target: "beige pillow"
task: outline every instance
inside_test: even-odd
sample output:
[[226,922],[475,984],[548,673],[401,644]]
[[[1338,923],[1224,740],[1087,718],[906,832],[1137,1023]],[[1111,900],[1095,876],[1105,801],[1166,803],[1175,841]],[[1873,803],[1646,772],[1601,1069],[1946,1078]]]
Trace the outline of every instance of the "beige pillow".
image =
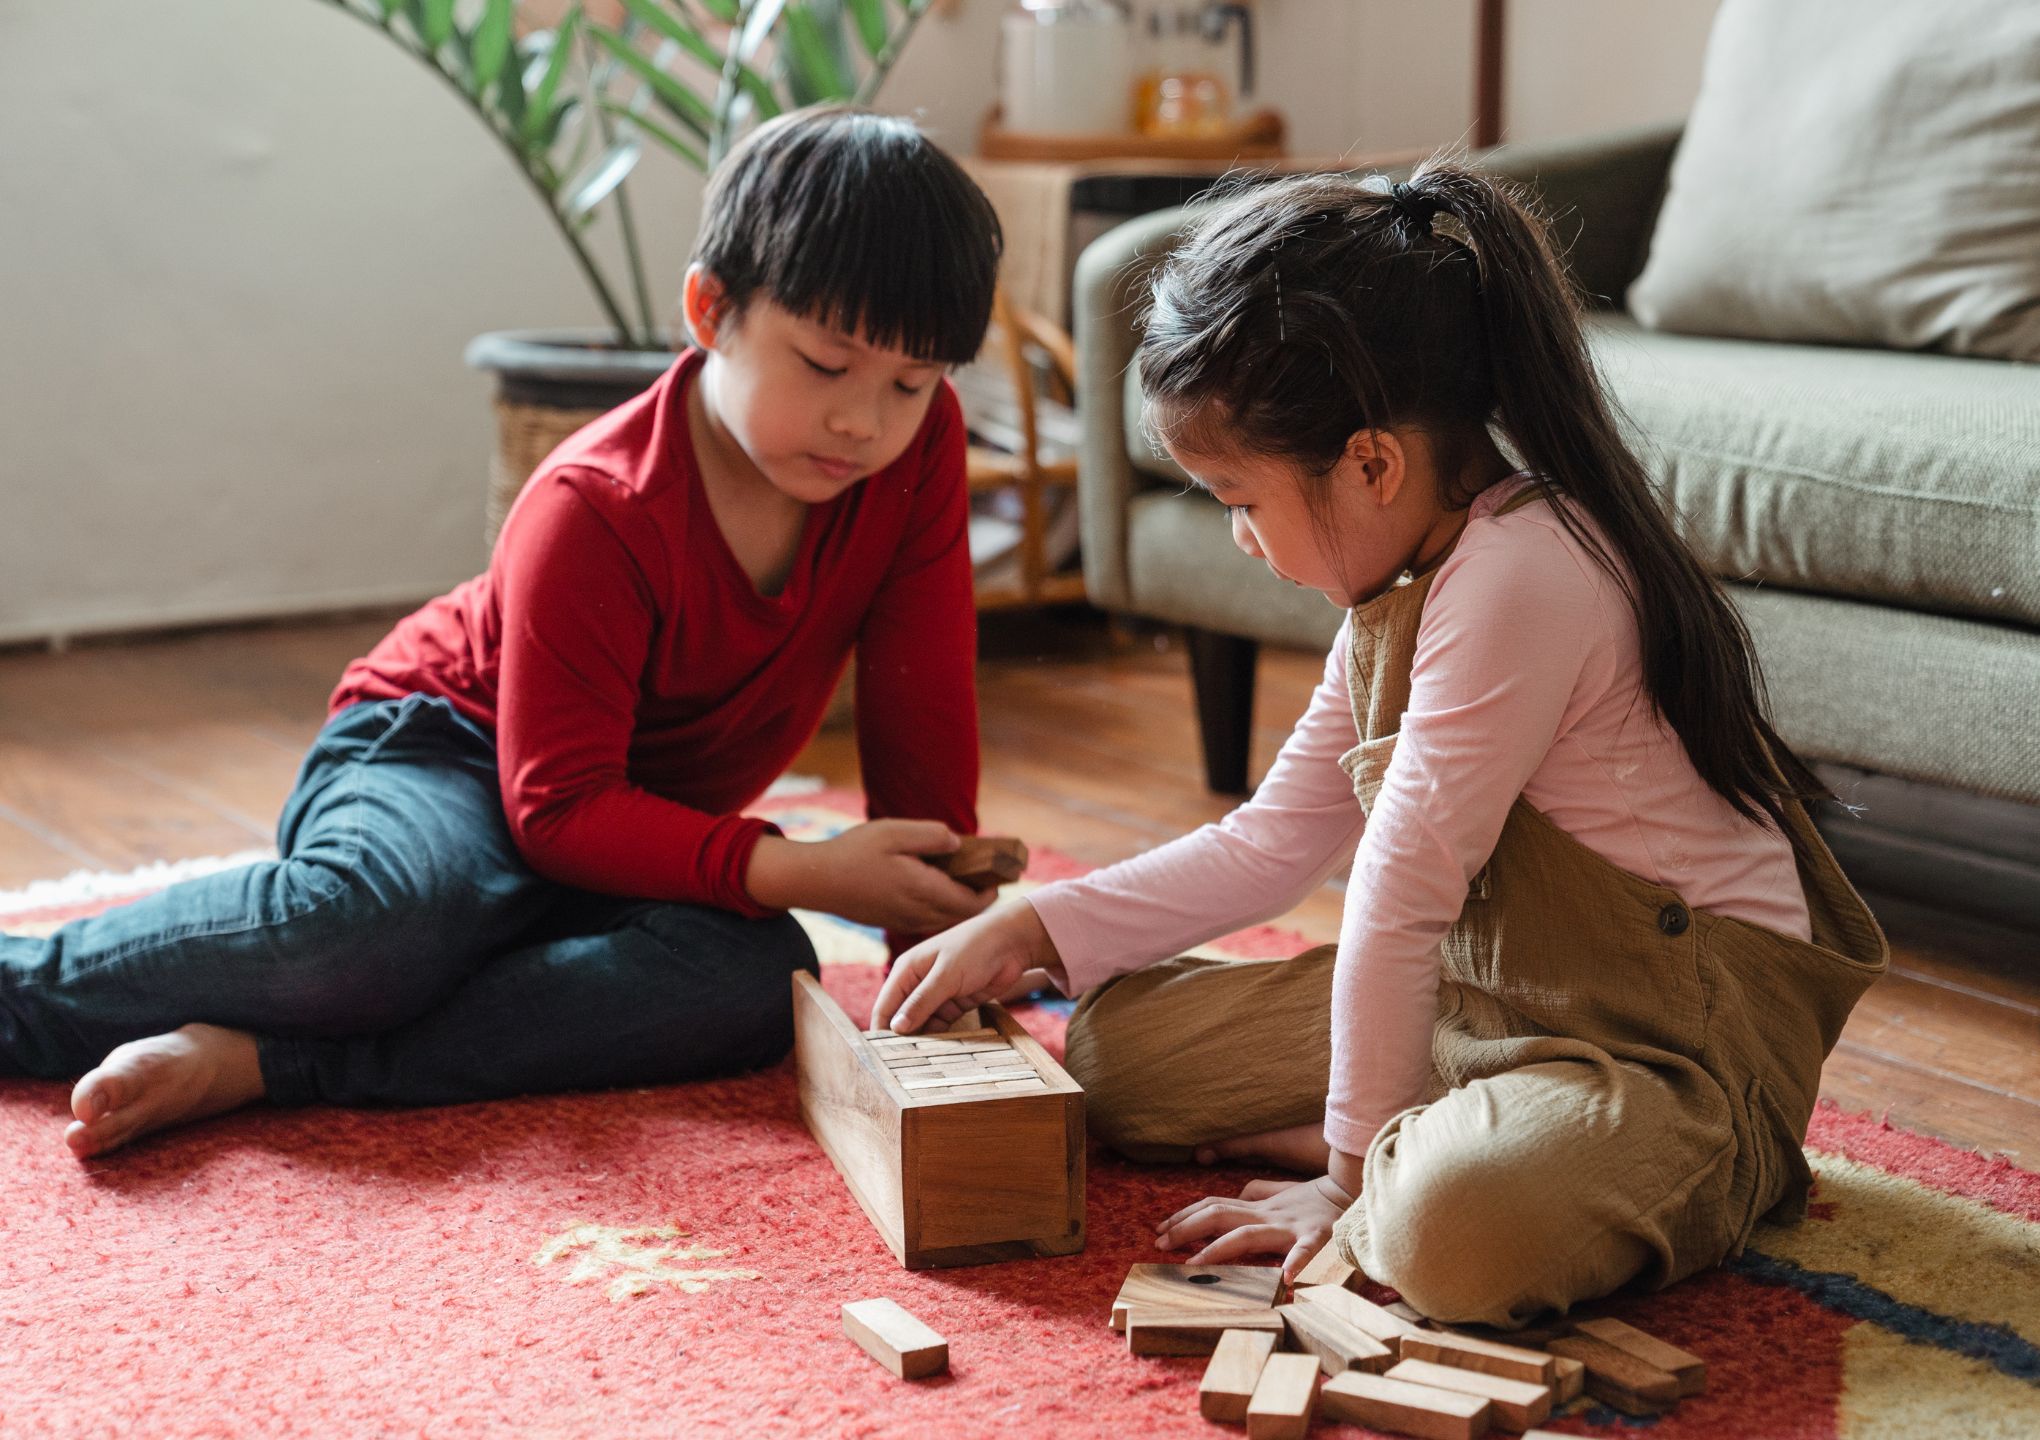
[[2040,361],[2040,0],[1723,0],[1709,41],[1700,89],[1676,157],[1646,266],[1627,294],[1629,309],[1647,327],[1691,333],[1926,349],[2002,359]]

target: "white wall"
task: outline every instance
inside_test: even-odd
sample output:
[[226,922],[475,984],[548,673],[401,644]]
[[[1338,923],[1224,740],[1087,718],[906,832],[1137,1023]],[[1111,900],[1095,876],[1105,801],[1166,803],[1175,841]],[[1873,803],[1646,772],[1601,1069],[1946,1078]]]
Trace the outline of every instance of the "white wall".
[[[491,433],[490,382],[460,365],[464,343],[482,329],[599,322],[578,275],[516,171],[457,100],[380,36],[316,0],[13,0],[0,6],[0,641],[422,599],[466,578],[485,561],[478,534]],[[1464,138],[1471,106],[1472,0],[1261,0],[1262,97],[1290,113],[1294,150],[1323,154],[1434,145]],[[1508,85],[1511,139],[1543,138],[1683,112],[1715,0],[1515,0]],[[918,113],[944,143],[967,150],[992,95],[1000,0],[962,0],[956,17],[927,20],[889,84],[886,106]],[[698,182],[661,159],[635,183],[662,307],[669,304],[698,210]]]

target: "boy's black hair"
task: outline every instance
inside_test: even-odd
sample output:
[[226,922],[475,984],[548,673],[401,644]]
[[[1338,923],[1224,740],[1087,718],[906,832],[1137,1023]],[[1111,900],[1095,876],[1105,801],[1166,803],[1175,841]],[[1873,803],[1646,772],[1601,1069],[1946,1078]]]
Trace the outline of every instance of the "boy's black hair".
[[736,317],[759,294],[790,311],[924,360],[963,365],[977,354],[988,326],[1003,243],[1001,228],[990,203],[968,175],[909,120],[828,104],[795,111],[761,125],[734,148],[710,179],[693,259],[718,280]]

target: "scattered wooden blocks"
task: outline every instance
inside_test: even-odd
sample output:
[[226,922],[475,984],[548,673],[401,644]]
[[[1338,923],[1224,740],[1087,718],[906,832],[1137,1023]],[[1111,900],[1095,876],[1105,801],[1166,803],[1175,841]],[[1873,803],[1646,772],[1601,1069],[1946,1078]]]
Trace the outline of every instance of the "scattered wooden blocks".
[[1492,1422],[1496,1428],[1513,1431],[1525,1431],[1550,1417],[1554,1397],[1549,1387],[1422,1360],[1405,1359],[1386,1372],[1387,1378],[1487,1399],[1492,1408]]
[[1304,1440],[1317,1404],[1319,1365],[1312,1355],[1276,1354],[1268,1356],[1246,1411],[1248,1440]]
[[1153,1309],[1270,1310],[1282,1299],[1282,1273],[1279,1266],[1145,1264],[1132,1265],[1112,1306],[1111,1325],[1114,1330],[1125,1330],[1127,1312],[1134,1305]]
[[941,1336],[889,1298],[874,1298],[843,1304],[841,1312],[844,1333],[883,1366],[902,1379],[916,1379],[946,1371],[948,1364],[948,1348]]
[[1400,1347],[1402,1358],[1426,1360],[1546,1386],[1551,1384],[1556,1373],[1552,1355],[1529,1349],[1442,1332],[1416,1331],[1403,1336]]
[[1266,1330],[1227,1329],[1221,1335],[1199,1385],[1199,1409],[1204,1418],[1215,1422],[1242,1423],[1247,1419],[1248,1408],[1266,1362],[1273,1353],[1278,1336]]
[[1027,867],[1029,855],[1026,845],[1015,837],[963,837],[960,848],[952,854],[925,857],[929,862],[970,888],[982,891],[1019,880]]
[[1601,1341],[1627,1352],[1651,1366],[1671,1374],[1678,1383],[1678,1394],[1682,1397],[1700,1393],[1705,1389],[1707,1367],[1705,1361],[1616,1318],[1581,1320],[1575,1327],[1578,1333]]
[[900,1263],[908,1270],[1074,1253],[1084,1245],[1085,1128],[1082,1090],[1031,1036],[996,1004],[980,1007],[986,1023],[978,1030],[926,1037],[859,1032],[813,977],[799,971],[792,977],[800,1115]]
[[1300,1301],[1279,1307],[1276,1313],[1284,1320],[1290,1342],[1299,1350],[1314,1354],[1327,1377],[1351,1369],[1382,1371],[1395,1361],[1393,1351],[1322,1304],[1305,1304]]
[[1392,1354],[1400,1354],[1404,1336],[1426,1334],[1421,1328],[1391,1313],[1386,1307],[1378,1306],[1355,1293],[1338,1287],[1322,1286],[1297,1292],[1297,1302],[1328,1310],[1384,1347]]
[[1138,1355],[1200,1355],[1213,1353],[1225,1332],[1232,1330],[1258,1331],[1279,1339],[1285,1331],[1281,1315],[1266,1309],[1216,1309],[1205,1307],[1154,1308],[1136,1305],[1127,1312],[1126,1332],[1129,1352]]
[[1590,1394],[1622,1412],[1633,1415],[1657,1414],[1674,1403],[1679,1394],[1679,1382],[1674,1376],[1599,1338],[1582,1334],[1552,1340],[1549,1347],[1553,1355],[1580,1361],[1585,1367],[1585,1390]]
[[1359,1273],[1356,1268],[1339,1258],[1336,1245],[1328,1241],[1297,1276],[1293,1285],[1300,1290],[1304,1287],[1326,1285],[1337,1287],[1349,1286],[1357,1281]]
[[1327,1380],[1322,1387],[1322,1401],[1326,1414],[1336,1419],[1430,1440],[1473,1440],[1487,1433],[1493,1411],[1489,1401],[1478,1396],[1433,1388],[1383,1376],[1359,1372],[1347,1372]]
[[1584,1393],[1585,1377],[1585,1367],[1580,1361],[1567,1357],[1554,1357],[1555,1377],[1553,1388],[1555,1404],[1563,1406],[1578,1398]]

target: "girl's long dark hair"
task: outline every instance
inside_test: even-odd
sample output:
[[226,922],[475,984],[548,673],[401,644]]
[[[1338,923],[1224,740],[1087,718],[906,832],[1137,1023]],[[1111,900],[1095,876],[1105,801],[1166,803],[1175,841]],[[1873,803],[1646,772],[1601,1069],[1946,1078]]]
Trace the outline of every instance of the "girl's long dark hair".
[[[1581,333],[1580,303],[1532,202],[1498,179],[1451,161],[1432,159],[1399,185],[1378,176],[1310,175],[1241,188],[1201,222],[1155,275],[1138,362],[1144,391],[1162,432],[1201,453],[1280,455],[1318,478],[1330,473],[1357,431],[1410,427],[1427,435],[1448,480],[1485,435],[1498,431],[1553,502],[1552,510],[1628,595],[1638,627],[1646,689],[1660,717],[1679,735],[1699,775],[1749,821],[1767,817],[1801,850],[1785,801],[1826,799],[1832,793],[1771,728],[1761,674],[1742,618],[1679,536],[1643,465],[1623,441]],[[1570,512],[1559,494],[1590,516],[1614,554]],[[1471,504],[1470,494],[1440,494],[1448,510]]]

